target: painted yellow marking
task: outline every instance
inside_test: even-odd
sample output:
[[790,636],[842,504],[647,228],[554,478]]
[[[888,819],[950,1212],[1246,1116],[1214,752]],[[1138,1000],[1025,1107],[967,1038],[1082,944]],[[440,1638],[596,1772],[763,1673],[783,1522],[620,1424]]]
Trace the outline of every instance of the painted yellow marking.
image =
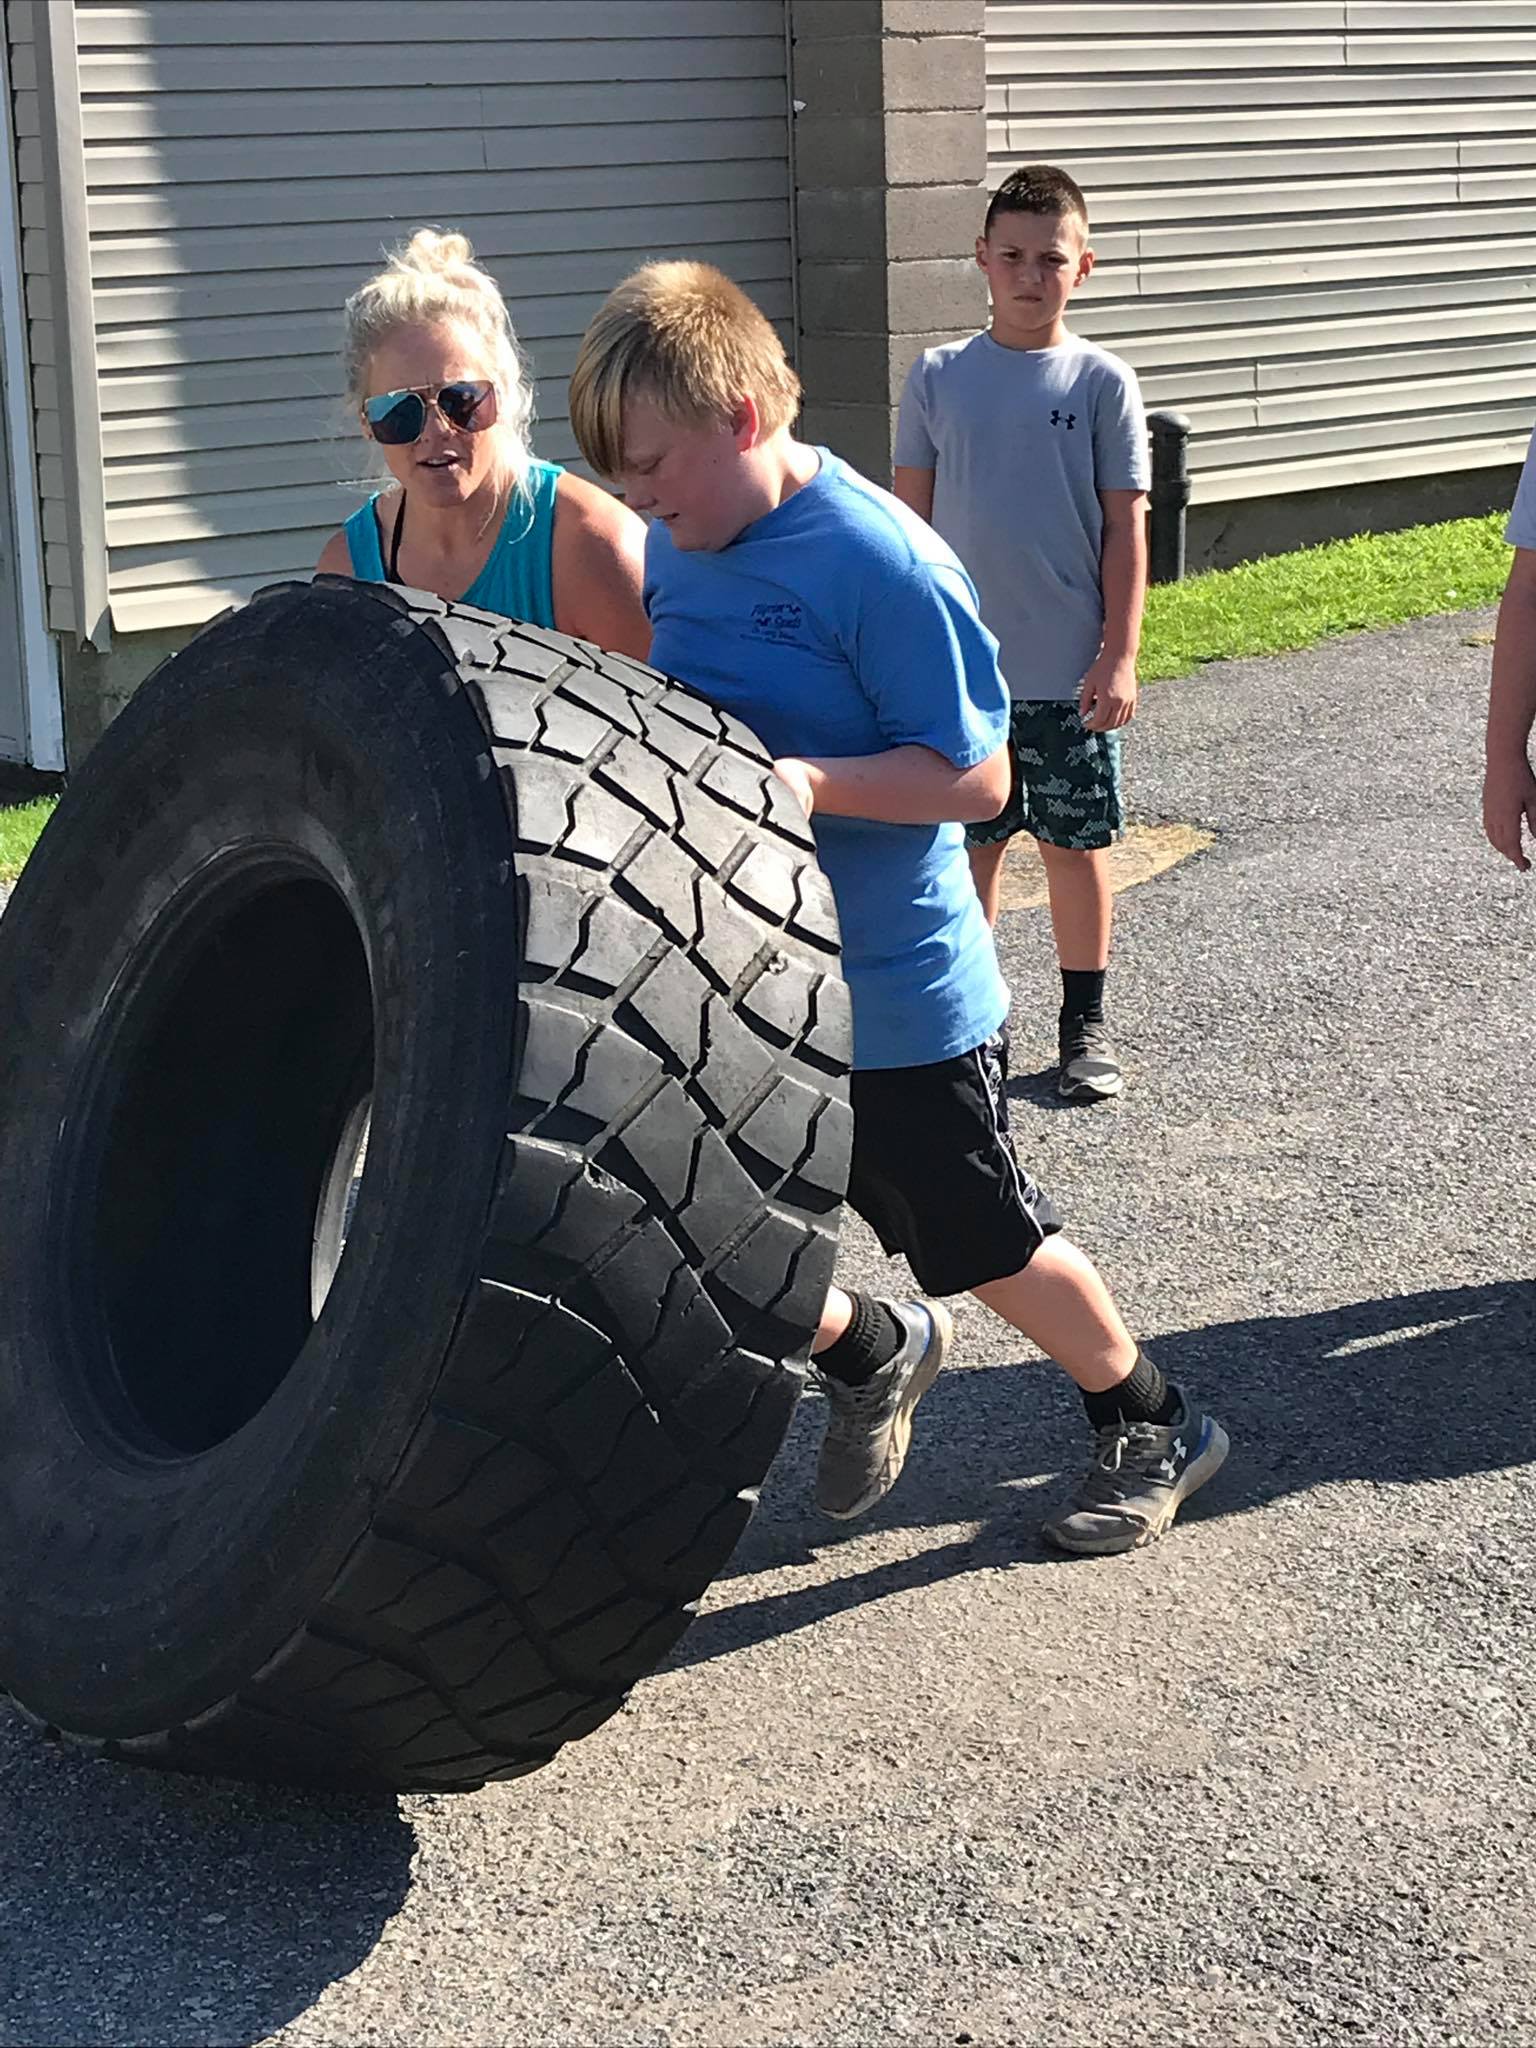
[[[1214,834],[1179,823],[1127,827],[1124,838],[1109,849],[1112,886],[1116,894],[1145,882],[1214,844]],[[1001,908],[1003,912],[1043,907],[1048,901],[1044,867],[1032,840],[1022,835],[1011,843],[1002,881]]]

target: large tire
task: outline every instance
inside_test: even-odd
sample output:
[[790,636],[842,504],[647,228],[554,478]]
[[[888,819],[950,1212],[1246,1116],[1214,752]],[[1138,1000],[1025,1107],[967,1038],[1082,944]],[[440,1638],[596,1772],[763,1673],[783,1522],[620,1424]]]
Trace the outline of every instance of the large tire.
[[678,1638],[736,1542],[790,1418],[831,1267],[849,1149],[849,1021],[831,900],[798,809],[746,729],[637,663],[439,600],[332,581],[276,587],[207,629],[142,688],[74,779],[0,926],[0,1684],[35,1722],[123,1759],[328,1785],[465,1789],[531,1769],[605,1720]]

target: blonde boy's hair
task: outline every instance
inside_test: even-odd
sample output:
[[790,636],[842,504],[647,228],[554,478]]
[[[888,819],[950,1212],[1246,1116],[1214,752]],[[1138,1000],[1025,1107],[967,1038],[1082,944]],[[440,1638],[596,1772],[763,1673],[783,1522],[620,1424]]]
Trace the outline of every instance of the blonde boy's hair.
[[692,424],[729,417],[745,396],[757,404],[764,437],[793,422],[800,404],[800,383],[768,318],[736,284],[714,267],[689,260],[650,263],[617,285],[586,329],[569,388],[570,419],[581,452],[599,475],[615,476],[623,466],[622,407],[632,397],[648,398],[673,423]]

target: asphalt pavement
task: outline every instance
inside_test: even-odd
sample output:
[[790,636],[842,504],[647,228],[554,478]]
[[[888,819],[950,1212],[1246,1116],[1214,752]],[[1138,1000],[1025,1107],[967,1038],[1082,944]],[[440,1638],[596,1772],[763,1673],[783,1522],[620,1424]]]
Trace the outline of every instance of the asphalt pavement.
[[[1164,1544],[1123,1560],[1052,1561],[1035,1530],[1087,1454],[1081,1410],[1062,1376],[974,1304],[960,1305],[956,1362],[923,1406],[909,1471],[887,1502],[856,1526],[818,1521],[807,1502],[821,1410],[808,1399],[739,1554],[670,1664],[613,1723],[536,1777],[469,1797],[359,1803],[156,1777],[53,1752],[18,1722],[0,1721],[0,2043],[355,2045],[875,2048],[889,2042],[1091,2048],[1122,2039],[1199,2048],[1471,2048],[1536,2041],[1536,1841],[1531,1734],[1536,1602],[1536,1303],[1531,1244],[1536,885],[1497,863],[1478,832],[1478,755],[1489,615],[1448,618],[1150,689],[1130,747],[1131,806],[1141,821],[1201,827],[1214,843],[1121,899],[1111,999],[1129,1086],[1119,1106],[1059,1109],[1048,1087],[1056,992],[1044,911],[1012,912],[999,937],[1012,987],[1019,1148],[1105,1270],[1147,1347],[1231,1432],[1232,1459]],[[845,1277],[889,1288],[900,1274],[850,1225]]]

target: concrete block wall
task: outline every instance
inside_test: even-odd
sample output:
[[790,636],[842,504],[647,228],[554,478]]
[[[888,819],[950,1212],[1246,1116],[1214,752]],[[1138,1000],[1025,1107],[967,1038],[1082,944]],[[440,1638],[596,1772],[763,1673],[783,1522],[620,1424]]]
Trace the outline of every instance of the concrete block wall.
[[801,107],[794,130],[801,373],[806,395],[802,434],[827,444],[879,483],[888,483],[896,406],[909,365],[922,349],[984,324],[985,284],[970,255],[986,205],[984,0],[791,0],[792,90]]

